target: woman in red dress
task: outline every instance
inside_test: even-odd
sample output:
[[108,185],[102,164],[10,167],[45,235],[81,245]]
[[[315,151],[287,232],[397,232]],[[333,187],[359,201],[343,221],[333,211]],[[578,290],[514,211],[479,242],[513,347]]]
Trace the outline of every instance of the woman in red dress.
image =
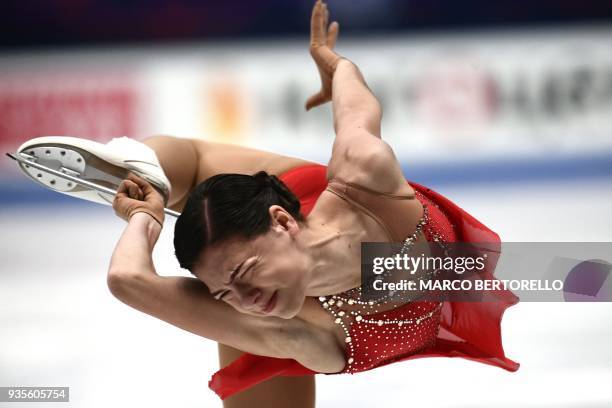
[[[462,357],[514,371],[519,365],[505,357],[501,342],[500,321],[505,309],[519,300],[510,292],[497,292],[498,302],[467,303],[422,301],[399,304],[382,301],[366,302],[360,298],[360,242],[403,242],[408,246],[427,241],[499,243],[499,236],[440,194],[405,179],[391,147],[380,138],[381,108],[356,66],[333,51],[339,24],[328,25],[327,5],[317,0],[312,13],[310,51],[321,75],[322,89],[307,101],[307,110],[328,101],[333,101],[335,138],[328,166],[244,148],[161,136],[144,141],[155,151],[173,189],[169,197],[163,197],[145,181],[134,176],[122,183],[113,205],[117,214],[129,221],[113,254],[107,279],[112,293],[128,305],[191,332],[219,342],[222,368],[210,381],[211,388],[234,406],[264,402],[271,406],[313,406],[314,398],[313,374],[356,373],[406,359],[435,356]],[[171,208],[182,211],[175,228],[175,253],[182,267],[190,270],[196,278],[158,276],[150,256],[163,224],[164,198]],[[488,272],[492,280],[493,261]],[[263,382],[278,376],[282,379]]]

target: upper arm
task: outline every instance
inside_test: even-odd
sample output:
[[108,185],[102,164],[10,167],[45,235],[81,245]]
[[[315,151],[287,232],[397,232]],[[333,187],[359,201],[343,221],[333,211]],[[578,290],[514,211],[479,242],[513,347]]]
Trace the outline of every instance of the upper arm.
[[193,142],[199,158],[199,165],[197,178],[198,182],[202,181],[217,174],[224,173],[254,174],[262,169],[271,174],[280,174],[294,167],[313,163],[306,160],[248,147],[244,146],[212,142],[210,141],[193,139]]
[[328,166],[328,178],[337,177],[345,181],[360,184],[373,190],[391,194],[400,193],[406,188],[406,182],[400,165],[390,145],[383,140],[362,129],[354,129],[349,132],[339,133],[336,138],[332,151],[332,156]]
[[271,174],[280,174],[295,167],[312,163],[305,160],[242,146],[212,142],[206,140],[182,138],[162,135],[146,138],[145,143],[154,150],[166,175],[172,184],[171,195],[167,206],[178,211],[182,210],[192,189],[201,182],[217,174],[228,173],[253,174],[260,170],[264,170]]
[[251,353],[280,358],[293,358],[306,331],[305,323],[298,319],[282,319],[274,317],[259,317],[240,313],[224,302],[213,299],[205,285],[195,278],[181,277],[165,277],[154,274],[146,275],[121,275],[117,273],[109,276],[109,288],[114,295],[123,302],[136,309],[190,332]]

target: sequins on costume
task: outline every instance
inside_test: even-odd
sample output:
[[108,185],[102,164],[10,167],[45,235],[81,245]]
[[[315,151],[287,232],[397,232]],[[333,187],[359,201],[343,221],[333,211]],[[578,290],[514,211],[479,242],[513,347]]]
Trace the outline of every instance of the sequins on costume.
[[[346,365],[342,373],[354,373],[367,370],[390,363],[398,359],[422,350],[433,345],[438,333],[442,302],[418,301],[397,305],[392,310],[378,311],[379,307],[390,303],[386,299],[363,301],[361,297],[361,286],[339,294],[319,297],[320,305],[333,316],[334,322],[340,326],[345,334],[345,344]],[[424,212],[413,234],[405,239],[400,253],[409,251],[421,232],[427,241],[444,242],[452,242],[456,240],[453,226],[448,218],[438,206],[417,191],[416,198],[423,204]]]

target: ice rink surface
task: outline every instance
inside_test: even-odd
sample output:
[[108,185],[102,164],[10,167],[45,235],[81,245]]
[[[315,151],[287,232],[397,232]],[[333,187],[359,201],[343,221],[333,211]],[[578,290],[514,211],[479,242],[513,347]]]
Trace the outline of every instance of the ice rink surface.
[[[220,401],[206,385],[210,376],[218,367],[216,344],[131,309],[118,301],[108,291],[105,276],[110,255],[124,224],[108,207],[84,204],[72,206],[24,206],[0,207],[0,222],[0,386],[70,386],[70,407],[221,407]],[[563,407],[612,407],[612,303],[521,303],[506,312],[502,326],[505,351],[508,357],[522,363],[517,373],[460,359],[430,358],[404,362],[356,375],[317,376],[317,407],[477,407]],[[612,241],[612,178],[541,184],[527,184],[434,187],[498,233],[504,241]],[[174,259],[172,245],[172,223],[168,222],[154,253],[158,273],[170,275],[184,274]],[[38,406],[22,402],[19,407]]]

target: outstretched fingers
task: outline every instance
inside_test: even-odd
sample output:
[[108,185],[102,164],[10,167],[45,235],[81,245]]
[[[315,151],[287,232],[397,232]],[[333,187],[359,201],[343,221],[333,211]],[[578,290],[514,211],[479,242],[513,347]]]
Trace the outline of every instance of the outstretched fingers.
[[329,25],[329,11],[326,4],[321,0],[317,0],[313,8],[311,20],[311,34],[310,53],[318,68],[321,79],[321,90],[307,99],[305,106],[306,110],[308,110],[331,100],[332,82],[332,77],[337,64],[341,57],[333,51],[336,43],[339,31],[339,23],[334,21]]
[[330,49],[334,49],[337,39],[339,32],[339,23],[335,21],[333,22],[332,22],[328,29],[327,36],[327,44]]
[[314,47],[320,46],[326,44],[327,31],[326,16],[327,12],[325,4],[320,0],[318,0],[315,4],[313,8],[311,19],[311,46]]
[[328,25],[329,21],[329,11],[326,3],[322,3],[323,7],[323,19],[322,23],[324,31],[326,32],[327,30]]

